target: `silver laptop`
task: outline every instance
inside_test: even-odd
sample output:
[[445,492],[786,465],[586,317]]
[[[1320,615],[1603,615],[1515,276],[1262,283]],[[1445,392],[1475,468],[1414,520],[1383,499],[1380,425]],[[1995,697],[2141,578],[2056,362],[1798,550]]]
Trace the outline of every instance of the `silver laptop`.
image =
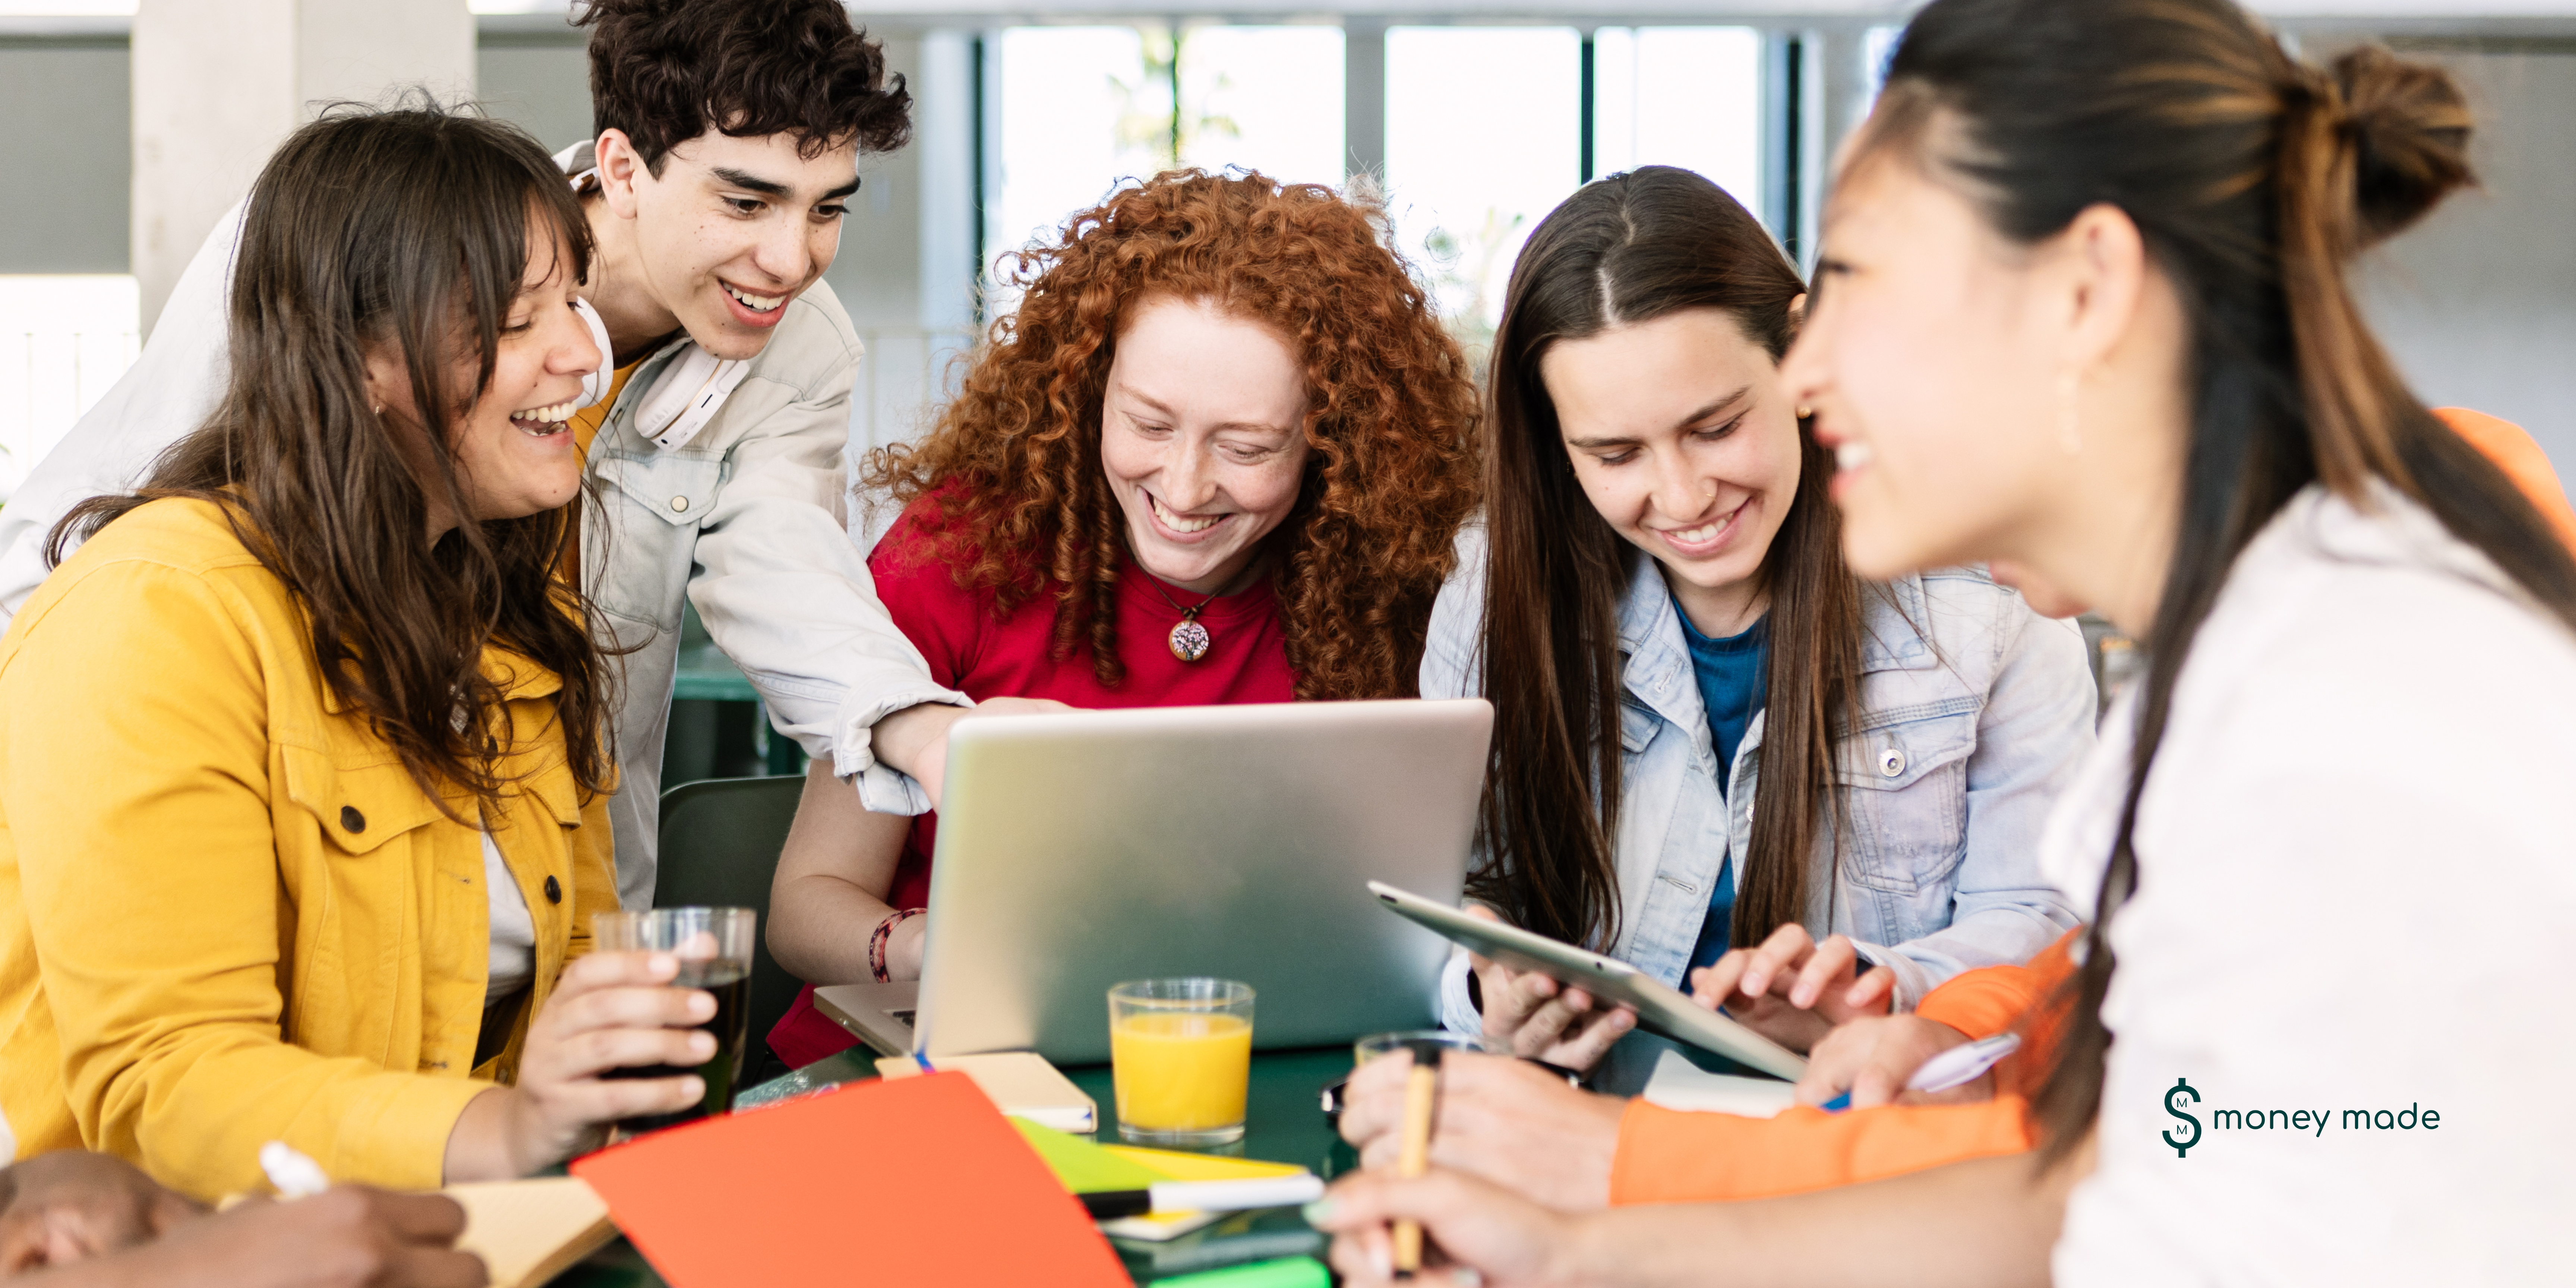
[[1066,1066],[1108,1059],[1106,991],[1120,980],[1191,975],[1242,979],[1256,990],[1254,1043],[1270,1048],[1338,1043],[1371,1032],[1422,1027],[1434,1021],[1436,978],[1450,948],[1440,936],[1377,910],[1365,884],[1376,879],[1454,903],[1461,890],[1489,744],[1491,706],[1471,699],[1181,707],[984,718],[959,723],[952,734],[931,889],[922,981],[818,988],[817,1007],[883,1054],[949,1055],[1028,1048]]

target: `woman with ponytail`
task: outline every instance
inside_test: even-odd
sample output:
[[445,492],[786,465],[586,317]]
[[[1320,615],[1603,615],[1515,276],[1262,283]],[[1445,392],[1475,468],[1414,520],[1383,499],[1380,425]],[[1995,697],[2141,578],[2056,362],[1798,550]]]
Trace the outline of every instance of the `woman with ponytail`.
[[2423,408],[2371,334],[2344,279],[2351,260],[2467,182],[2468,111],[2445,73],[2362,49],[2321,70],[2299,63],[2229,0],[1934,0],[1906,30],[1875,112],[1847,154],[1827,221],[1817,300],[1782,375],[1837,452],[1847,554],[1865,577],[1977,558],[2014,560],[2142,638],[2150,658],[2050,823],[2041,861],[2093,921],[2054,1070],[2033,1104],[2044,1149],[1797,1199],[1559,1218],[1458,1176],[1351,1182],[1320,1215],[1354,1284],[1380,1282],[1385,1220],[1411,1215],[1485,1283],[2538,1283],[2576,1280],[2563,1218],[2576,1207],[2576,1103],[2556,1090],[2576,1061],[2561,944],[2576,904],[2576,560],[2505,474]]

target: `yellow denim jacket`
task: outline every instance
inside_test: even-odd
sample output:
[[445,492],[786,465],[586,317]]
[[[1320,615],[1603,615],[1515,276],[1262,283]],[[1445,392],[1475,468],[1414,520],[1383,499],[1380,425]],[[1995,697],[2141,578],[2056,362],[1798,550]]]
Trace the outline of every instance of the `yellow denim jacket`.
[[[440,1185],[446,1139],[468,1100],[512,1074],[528,1023],[568,959],[587,949],[590,913],[616,907],[604,799],[580,802],[552,699],[560,680],[523,657],[495,648],[481,664],[506,689],[503,778],[514,785],[488,822],[537,928],[535,984],[504,1054],[472,1069],[487,984],[489,916],[479,831],[447,817],[360,715],[345,710],[323,686],[298,605],[207,502],[162,499],[105,527],[45,583],[0,639],[0,1100],[22,1156],[79,1146],[130,1158],[169,1186],[204,1200],[261,1186],[260,1145],[280,1139],[315,1159],[332,1178],[414,1190]],[[449,807],[473,820],[477,807],[460,793]]]

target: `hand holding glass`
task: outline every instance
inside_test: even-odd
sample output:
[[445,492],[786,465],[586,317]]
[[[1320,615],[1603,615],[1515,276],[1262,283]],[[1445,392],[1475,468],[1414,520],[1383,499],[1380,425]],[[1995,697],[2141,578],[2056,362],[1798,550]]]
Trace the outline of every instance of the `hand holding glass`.
[[757,914],[741,908],[673,908],[634,912],[606,912],[593,915],[593,935],[596,950],[669,952],[679,959],[679,972],[672,986],[710,992],[717,1004],[712,1018],[698,1027],[715,1038],[715,1052],[704,1064],[692,1069],[658,1064],[615,1069],[599,1075],[606,1078],[658,1078],[697,1074],[706,1088],[701,1103],[675,1112],[624,1120],[617,1125],[621,1135],[634,1136],[729,1111],[747,1046],[748,1000]]

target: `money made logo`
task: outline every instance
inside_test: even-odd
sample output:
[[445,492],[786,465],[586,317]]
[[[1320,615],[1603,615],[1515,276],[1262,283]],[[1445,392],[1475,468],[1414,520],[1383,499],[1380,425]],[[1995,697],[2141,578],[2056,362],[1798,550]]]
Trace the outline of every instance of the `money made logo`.
[[2165,1142],[2176,1150],[2178,1159],[2186,1157],[2189,1150],[2201,1141],[2202,1131],[2199,1119],[2181,1107],[2185,1096],[2194,1104],[2201,1100],[2200,1093],[2189,1085],[2185,1078],[2178,1077],[2175,1086],[2165,1093],[2165,1108],[2168,1113],[2180,1121],[2179,1130],[2185,1132],[2181,1139],[2177,1139],[2174,1129],[2168,1129],[2160,1133]]
[[[2429,1133],[2442,1128],[2443,1113],[2413,1100],[2404,1108],[2355,1108],[2334,1106],[2238,1108],[2202,1104],[2205,1095],[2182,1076],[2162,1093],[2163,1109],[2176,1123],[2159,1134],[2181,1160],[2213,1135],[2227,1136],[2242,1132],[2263,1133],[2266,1138],[2278,1132],[2288,1139],[2322,1139],[2329,1129],[2365,1133],[2374,1138],[2387,1134],[2403,1138],[2419,1130]],[[2186,1106],[2200,1106],[2197,1114]]]

